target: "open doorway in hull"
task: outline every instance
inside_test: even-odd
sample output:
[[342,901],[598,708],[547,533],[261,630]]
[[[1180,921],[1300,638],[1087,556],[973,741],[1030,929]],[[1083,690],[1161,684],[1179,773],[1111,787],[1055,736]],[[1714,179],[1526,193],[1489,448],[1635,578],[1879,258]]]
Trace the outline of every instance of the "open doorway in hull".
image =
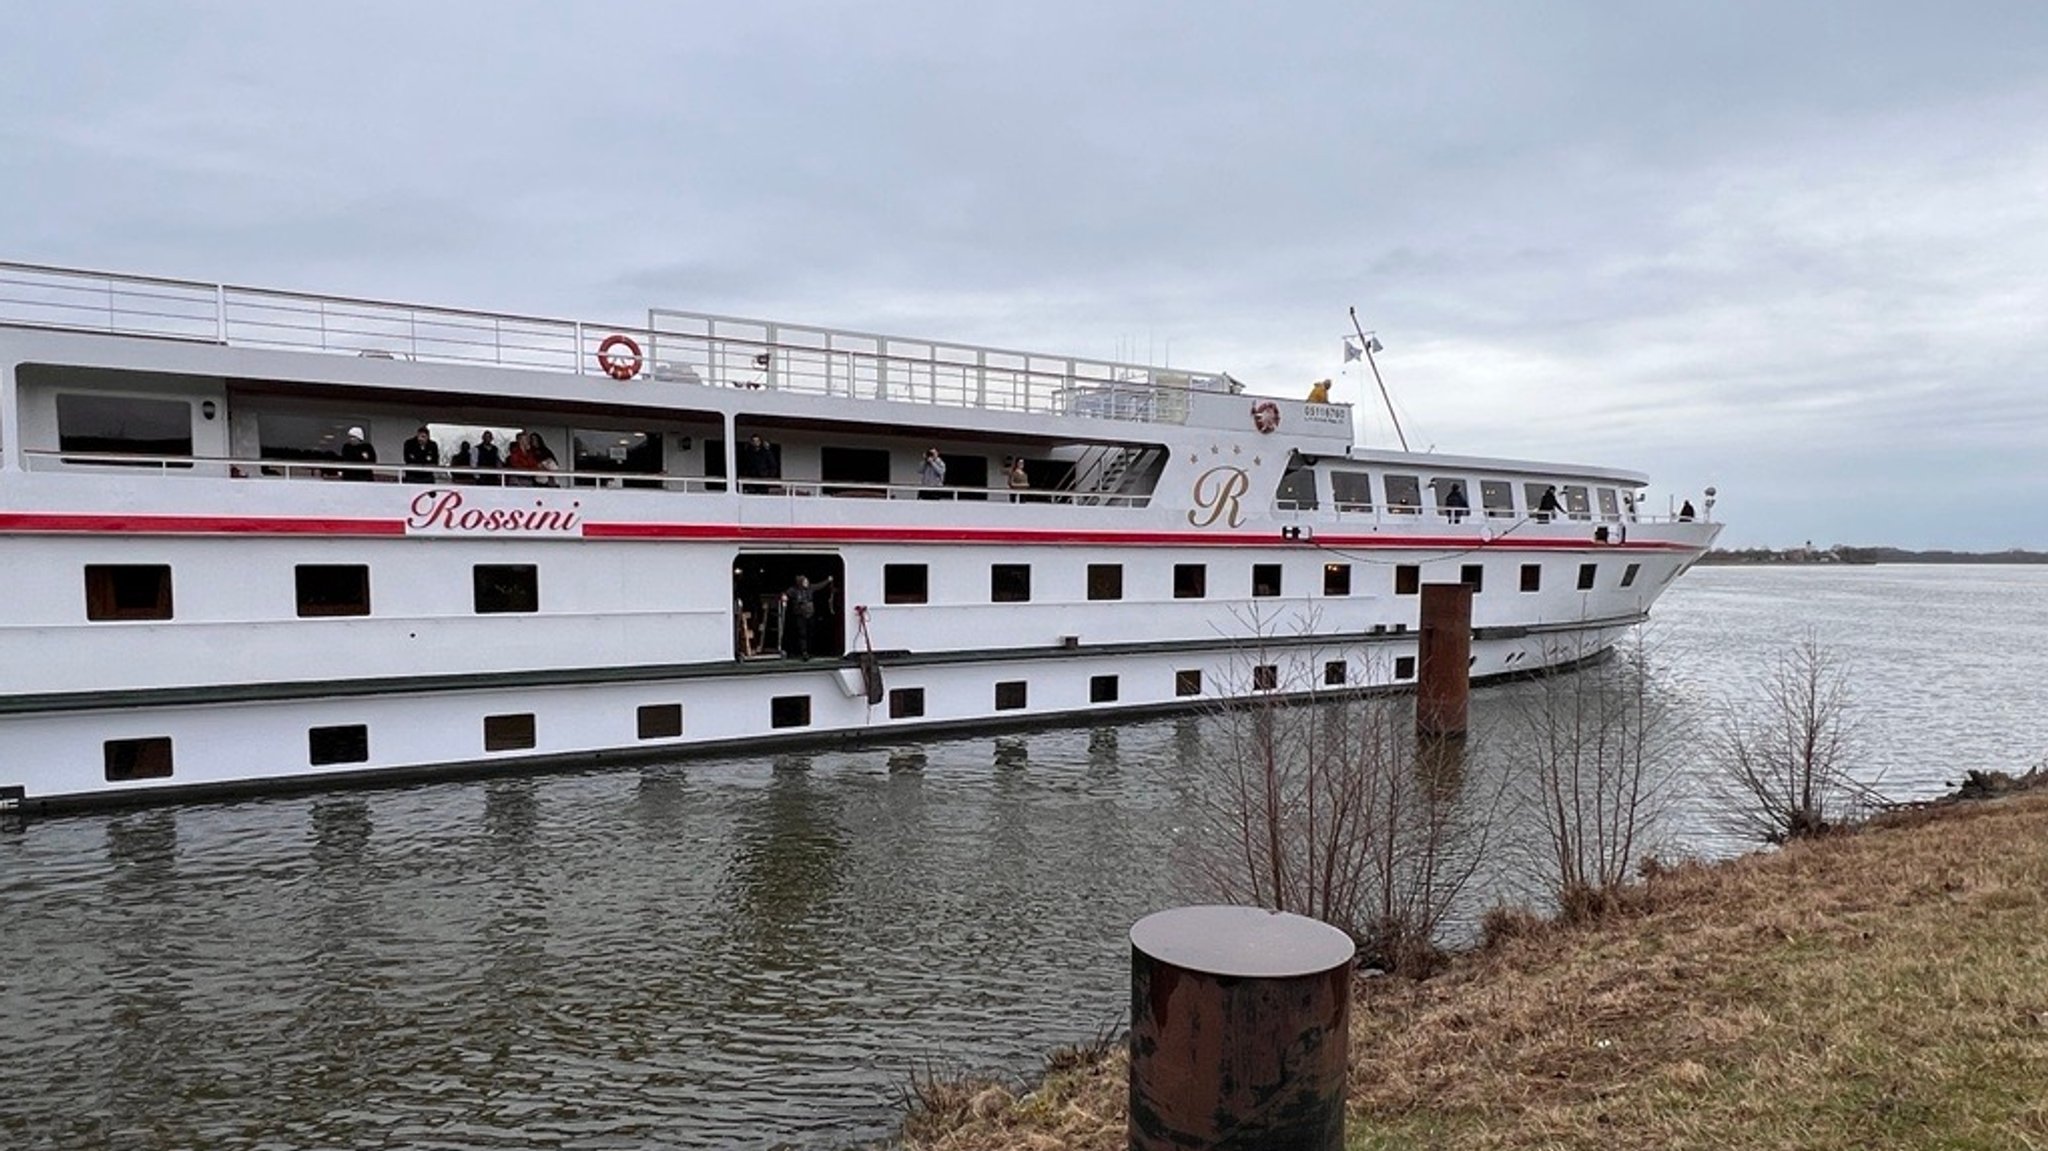
[[[739,658],[793,658],[805,653],[803,640],[808,637],[808,654],[814,658],[837,658],[845,652],[846,621],[843,559],[836,553],[776,552],[741,552],[734,562],[733,581],[735,656]],[[805,577],[816,591],[813,597],[814,612],[806,628],[796,609],[781,602],[800,576]]]

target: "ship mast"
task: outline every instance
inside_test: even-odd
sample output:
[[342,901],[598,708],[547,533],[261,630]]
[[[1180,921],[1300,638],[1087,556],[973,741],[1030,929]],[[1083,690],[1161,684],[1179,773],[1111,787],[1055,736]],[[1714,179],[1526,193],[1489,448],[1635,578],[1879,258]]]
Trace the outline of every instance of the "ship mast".
[[1357,333],[1364,353],[1392,422],[1403,452],[1409,451],[1408,444],[1391,400],[1377,367],[1373,352],[1384,349],[1375,336],[1367,336],[1360,327],[1354,306],[1349,308],[1350,317]]

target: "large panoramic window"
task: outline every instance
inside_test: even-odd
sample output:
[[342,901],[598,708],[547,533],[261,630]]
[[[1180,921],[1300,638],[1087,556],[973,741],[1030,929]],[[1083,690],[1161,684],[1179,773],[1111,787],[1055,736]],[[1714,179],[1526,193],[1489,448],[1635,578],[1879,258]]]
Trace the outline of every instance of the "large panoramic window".
[[[192,412],[189,402],[100,395],[59,393],[55,398],[60,451],[70,452],[151,457],[190,457],[193,451]],[[113,463],[126,461],[72,461],[66,462]],[[172,466],[139,461],[140,466]]]
[[[581,487],[602,482],[596,477],[613,476],[657,476],[664,471],[663,442],[661,433],[611,430],[575,430],[571,432],[572,470],[577,473],[576,482]],[[624,479],[623,486],[658,487],[658,481]]]

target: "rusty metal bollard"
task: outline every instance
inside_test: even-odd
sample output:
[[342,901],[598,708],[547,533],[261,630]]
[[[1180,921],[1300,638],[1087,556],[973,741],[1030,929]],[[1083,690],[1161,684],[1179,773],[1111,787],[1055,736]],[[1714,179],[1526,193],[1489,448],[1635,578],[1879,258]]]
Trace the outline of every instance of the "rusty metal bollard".
[[1469,584],[1429,584],[1422,587],[1418,654],[1417,733],[1427,737],[1461,737],[1466,735],[1470,686],[1472,592]]
[[1339,1151],[1343,1146],[1351,965],[1356,948],[1348,936],[1325,923],[1298,915],[1239,906],[1194,906],[1163,911],[1143,918],[1131,928],[1132,960],[1129,1146],[1135,1151]]

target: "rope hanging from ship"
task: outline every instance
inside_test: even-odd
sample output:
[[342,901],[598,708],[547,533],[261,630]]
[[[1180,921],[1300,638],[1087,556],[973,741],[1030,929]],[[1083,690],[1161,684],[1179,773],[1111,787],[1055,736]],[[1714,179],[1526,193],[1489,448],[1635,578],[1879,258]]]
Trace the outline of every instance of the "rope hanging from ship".
[[[632,338],[623,334],[614,333],[605,338],[599,345],[597,351],[598,363],[607,375],[619,380],[629,380],[637,376],[641,370],[643,363],[641,348]],[[625,352],[616,351],[623,348]]]
[[866,605],[856,605],[854,609],[858,621],[857,634],[861,649],[857,659],[862,675],[867,705],[871,708],[881,703],[884,697],[884,688],[882,670],[873,647],[869,626],[869,613]]

